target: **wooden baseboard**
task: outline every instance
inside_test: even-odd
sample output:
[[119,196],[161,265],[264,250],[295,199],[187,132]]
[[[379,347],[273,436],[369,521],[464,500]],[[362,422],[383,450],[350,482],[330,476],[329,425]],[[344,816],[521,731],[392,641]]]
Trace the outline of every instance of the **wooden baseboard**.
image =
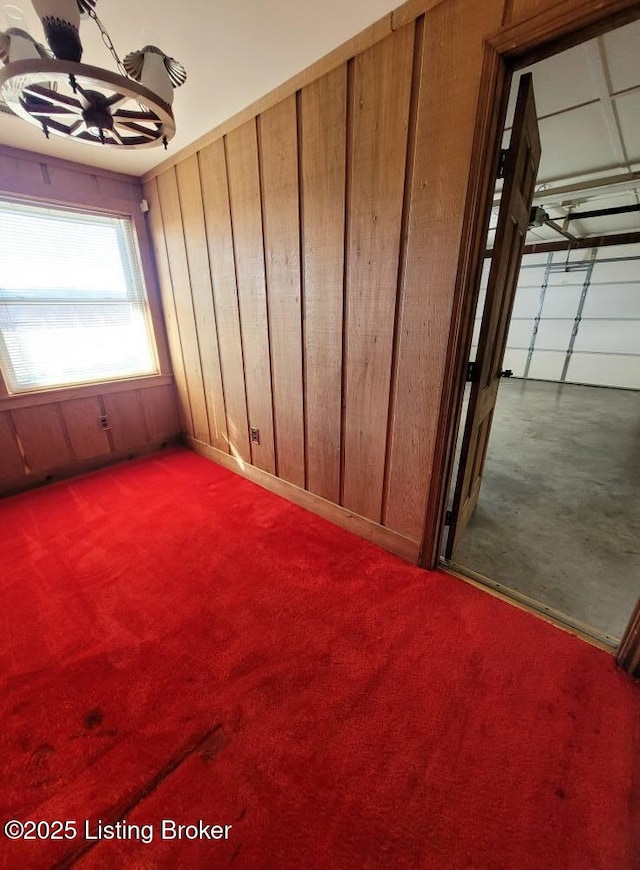
[[335,504],[223,452],[191,437],[185,435],[185,443],[197,453],[238,474],[270,491],[379,546],[414,564],[417,562],[419,547],[418,543],[407,538],[394,531],[353,513],[345,508]]
[[182,438],[180,434],[161,441],[157,441],[124,450],[108,453],[91,459],[75,462],[69,465],[36,474],[27,475],[15,481],[4,484],[0,493],[0,498],[9,496],[96,470],[155,452],[159,451],[167,447],[176,446],[182,443]]

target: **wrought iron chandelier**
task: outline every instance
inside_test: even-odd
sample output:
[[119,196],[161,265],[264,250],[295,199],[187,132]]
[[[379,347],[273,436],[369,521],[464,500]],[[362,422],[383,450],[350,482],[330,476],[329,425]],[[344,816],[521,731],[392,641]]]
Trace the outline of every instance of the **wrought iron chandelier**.
[[[88,144],[129,149],[166,145],[175,135],[175,122],[172,110],[173,90],[186,81],[186,71],[180,63],[151,44],[131,53],[121,61],[109,34],[95,12],[96,0],[33,0],[33,6],[42,23],[49,48],[36,41],[26,30],[14,26],[0,34],[0,90],[1,98],[15,114],[41,128],[47,138],[51,133]],[[115,60],[118,73],[81,63],[80,19],[92,18],[100,31],[103,41]]]

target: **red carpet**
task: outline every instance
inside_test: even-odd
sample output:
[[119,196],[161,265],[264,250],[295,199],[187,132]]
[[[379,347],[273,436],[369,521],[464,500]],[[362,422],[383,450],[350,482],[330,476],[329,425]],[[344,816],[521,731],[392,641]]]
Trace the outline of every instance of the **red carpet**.
[[[419,570],[186,451],[176,450],[0,502],[1,632],[2,654],[0,819],[77,821],[75,840],[11,842],[0,833],[1,863],[8,868],[71,866],[86,868],[401,868],[561,868],[623,870],[640,867],[640,687],[615,669],[613,657],[452,577]],[[232,825],[227,840],[161,840],[160,821]],[[153,840],[85,840],[84,821],[153,825]]]

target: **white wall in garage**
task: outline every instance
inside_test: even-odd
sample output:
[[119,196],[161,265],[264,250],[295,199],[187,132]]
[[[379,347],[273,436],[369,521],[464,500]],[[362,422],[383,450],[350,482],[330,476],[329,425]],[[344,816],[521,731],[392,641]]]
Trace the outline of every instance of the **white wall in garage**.
[[[512,369],[515,377],[562,382],[640,389],[640,244],[573,251],[567,259],[567,252],[524,255],[519,278],[503,368]],[[490,263],[487,259],[483,271],[480,299],[477,310],[471,357],[475,359]]]

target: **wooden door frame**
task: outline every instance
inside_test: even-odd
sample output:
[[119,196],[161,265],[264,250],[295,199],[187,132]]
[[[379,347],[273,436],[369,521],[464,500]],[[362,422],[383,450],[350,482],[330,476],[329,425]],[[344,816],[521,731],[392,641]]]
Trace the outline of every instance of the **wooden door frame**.
[[[491,210],[512,74],[514,70],[533,63],[640,18],[640,0],[598,0],[588,6],[582,0],[566,0],[528,20],[505,26],[485,40],[479,96],[458,264],[434,458],[434,482],[428,495],[419,560],[421,567],[432,568],[439,564],[441,542],[454,463],[456,441],[461,417],[467,365],[470,349],[484,255],[486,234]],[[635,659],[634,650],[640,651],[640,631],[633,631],[633,618],[625,637],[627,645],[625,660],[619,659],[622,666]]]

